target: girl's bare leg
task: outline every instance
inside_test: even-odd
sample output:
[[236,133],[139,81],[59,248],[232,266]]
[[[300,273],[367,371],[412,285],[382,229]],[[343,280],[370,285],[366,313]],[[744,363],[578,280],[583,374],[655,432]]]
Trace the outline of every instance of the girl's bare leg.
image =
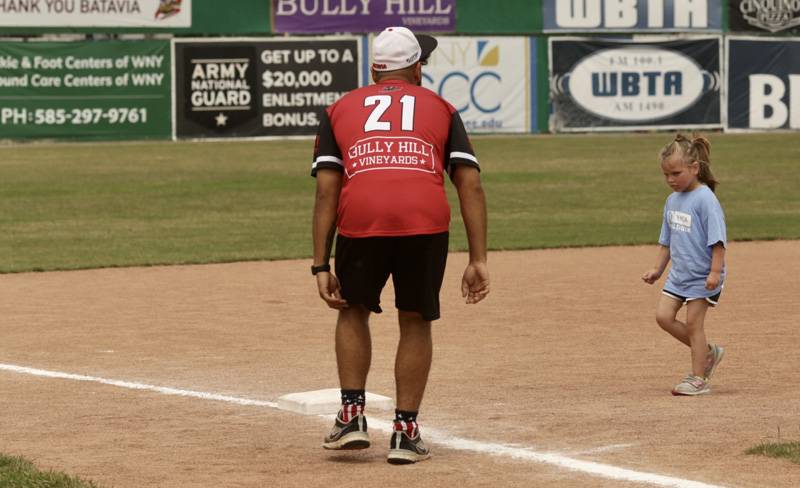
[[671,297],[662,294],[657,308],[656,319],[659,326],[675,338],[687,346],[691,347],[691,344],[686,324],[680,321],[676,320],[676,315],[682,306],[682,302]]
[[704,373],[707,361],[708,349],[707,341],[704,329],[704,319],[709,306],[708,302],[704,299],[698,299],[687,302],[687,316],[686,329],[688,333],[691,348],[692,366],[694,376],[704,377]]

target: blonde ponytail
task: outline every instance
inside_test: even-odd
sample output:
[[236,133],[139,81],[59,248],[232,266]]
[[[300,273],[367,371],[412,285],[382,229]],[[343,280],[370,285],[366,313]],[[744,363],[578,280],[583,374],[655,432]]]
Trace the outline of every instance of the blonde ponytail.
[[714,192],[718,183],[713,174],[710,167],[711,163],[710,156],[711,148],[708,139],[698,134],[693,134],[691,145],[691,156],[693,160],[698,162],[700,168],[697,179],[706,185]]
[[698,134],[694,133],[691,140],[679,132],[672,142],[668,143],[660,152],[660,160],[663,161],[673,154],[678,153],[682,155],[686,164],[690,164],[695,161],[699,164],[698,180],[708,186],[714,192],[719,182],[714,176],[710,167],[711,162],[710,157],[711,147],[708,139]]

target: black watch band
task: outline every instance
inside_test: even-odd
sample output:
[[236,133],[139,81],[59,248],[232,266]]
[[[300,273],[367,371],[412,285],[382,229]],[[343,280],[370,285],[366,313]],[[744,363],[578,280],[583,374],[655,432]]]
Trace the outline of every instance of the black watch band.
[[328,272],[332,269],[331,268],[330,264],[327,263],[320,265],[312,265],[311,267],[311,271],[312,275],[315,275],[321,272]]

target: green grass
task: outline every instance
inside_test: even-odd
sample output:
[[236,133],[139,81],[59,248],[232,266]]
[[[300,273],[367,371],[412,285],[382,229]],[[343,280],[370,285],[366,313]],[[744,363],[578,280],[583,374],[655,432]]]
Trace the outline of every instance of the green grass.
[[786,459],[796,464],[800,464],[800,442],[787,442],[783,443],[763,443],[745,451],[746,454],[757,455],[761,455],[774,458],[781,458]]
[[97,484],[64,474],[51,471],[44,472],[38,469],[30,462],[23,458],[0,455],[0,486],[7,488],[97,488]]
[[[0,145],[0,272],[88,268],[112,266],[218,262],[309,257],[311,253],[310,225],[315,181],[308,176],[313,142],[308,140],[209,143],[171,142]],[[671,134],[654,134],[475,137],[473,143],[483,167],[483,180],[489,204],[491,250],[652,243],[657,240],[663,203],[669,191],[663,181],[655,155]],[[730,239],[800,239],[800,170],[800,137],[796,134],[738,135],[711,134],[713,169],[722,183],[717,192],[727,215]],[[467,247],[452,185],[447,185],[453,213],[451,248],[458,251]]]

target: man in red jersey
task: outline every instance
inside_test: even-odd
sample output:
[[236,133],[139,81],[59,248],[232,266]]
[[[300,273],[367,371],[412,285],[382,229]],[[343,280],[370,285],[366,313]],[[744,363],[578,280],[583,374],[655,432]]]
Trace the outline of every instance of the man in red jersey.
[[[405,27],[391,27],[378,34],[373,43],[372,85],[356,89],[326,109],[321,118],[315,145],[312,175],[318,180],[313,220],[314,262],[312,266],[321,298],[338,313],[335,341],[342,404],[333,429],[323,442],[326,449],[362,449],[370,446],[364,410],[366,381],[371,359],[371,342],[368,322],[370,313],[381,313],[380,293],[391,274],[393,280],[400,335],[395,365],[396,413],[388,460],[392,464],[409,464],[428,458],[430,454],[420,436],[416,418],[426,385],[432,357],[431,321],[439,318],[439,296],[447,258],[450,212],[443,181],[447,173],[457,190],[469,245],[469,260],[460,287],[468,305],[481,301],[489,292],[486,240],[486,205],[480,179],[480,168],[457,109],[433,92],[421,87],[422,66],[438,43],[432,36],[415,35]],[[330,273],[329,257],[337,228],[335,274]]]

